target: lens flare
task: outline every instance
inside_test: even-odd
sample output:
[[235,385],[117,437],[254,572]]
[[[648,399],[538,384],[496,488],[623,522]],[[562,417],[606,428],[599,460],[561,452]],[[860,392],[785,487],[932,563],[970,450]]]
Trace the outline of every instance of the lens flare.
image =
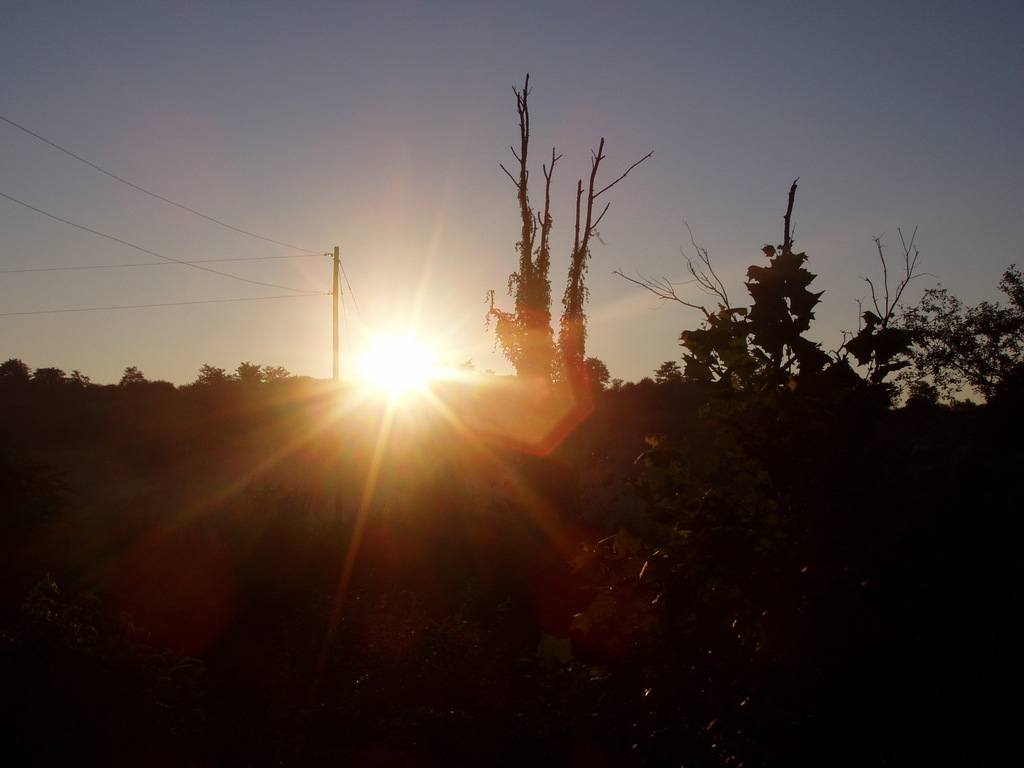
[[365,386],[397,396],[426,389],[432,379],[437,378],[441,373],[434,353],[431,347],[410,334],[378,337],[372,340],[359,360],[357,371],[360,382]]

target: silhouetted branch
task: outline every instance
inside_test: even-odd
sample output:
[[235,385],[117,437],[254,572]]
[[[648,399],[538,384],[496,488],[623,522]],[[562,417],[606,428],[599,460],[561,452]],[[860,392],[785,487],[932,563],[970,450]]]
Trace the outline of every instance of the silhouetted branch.
[[696,280],[677,282],[670,281],[666,278],[653,278],[640,275],[636,279],[627,275],[620,269],[616,269],[613,273],[647,290],[663,301],[674,301],[689,307],[700,310],[706,314],[706,310],[703,306],[694,304],[681,298],[676,291],[676,286],[693,284]]
[[920,255],[914,244],[916,238],[917,228],[916,226],[909,241],[905,239],[902,230],[898,229],[903,250],[904,271],[902,277],[895,287],[895,294],[890,297],[890,286],[888,265],[883,252],[882,236],[873,238],[882,267],[883,276],[882,287],[884,304],[880,306],[875,284],[869,277],[862,278],[869,286],[875,314],[879,319],[883,328],[887,327],[908,284],[914,279],[925,274],[916,272],[919,263]]
[[795,194],[799,177],[792,183],[789,193],[787,209],[784,219],[784,233],[783,250],[790,251],[792,246],[793,240],[791,233],[791,219],[795,198]]
[[697,253],[697,258],[686,257],[687,269],[692,276],[691,280],[676,282],[670,281],[666,278],[653,278],[639,275],[639,280],[628,276],[620,270],[615,270],[613,273],[649,291],[663,301],[672,301],[700,311],[709,319],[712,315],[705,306],[688,301],[679,296],[675,286],[697,284],[704,293],[717,298],[721,308],[729,307],[730,303],[725,287],[712,266],[709,254],[706,249],[696,244],[692,231],[687,223],[690,241]]
[[[633,169],[646,160],[653,156],[653,152],[649,152],[649,153],[633,164],[615,180],[594,194],[595,198],[599,196],[612,187],[624,179]],[[603,145],[603,138],[602,140],[602,147]]]

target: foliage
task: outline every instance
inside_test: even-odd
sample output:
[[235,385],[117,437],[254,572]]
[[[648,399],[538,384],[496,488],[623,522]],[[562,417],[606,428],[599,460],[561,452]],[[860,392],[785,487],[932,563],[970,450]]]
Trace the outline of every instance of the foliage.
[[604,390],[608,385],[611,378],[610,373],[605,363],[598,358],[594,357],[589,357],[584,360],[584,366],[587,376],[588,383],[595,389],[599,391]]
[[680,339],[686,351],[683,356],[685,376],[699,381],[714,382],[735,390],[758,392],[783,386],[795,389],[800,378],[811,380],[822,372],[830,360],[818,344],[803,337],[814,317],[814,309],[822,294],[809,291],[808,287],[815,277],[804,266],[806,254],[793,252],[790,247],[765,246],[763,250],[769,266],[752,265],[748,271],[747,288],[753,301],[751,308],[736,308],[720,305],[717,311],[708,313],[704,328],[682,332]]
[[201,367],[197,378],[193,385],[219,387],[231,382],[236,382],[249,386],[288,379],[292,377],[291,373],[282,366],[259,365],[245,360],[237,366],[234,373],[228,373],[226,369],[206,364]]
[[943,287],[927,290],[919,304],[903,312],[900,321],[913,336],[913,363],[916,376],[926,378],[946,399],[951,399],[965,387],[971,388],[987,400],[1006,394],[1024,392],[1024,277],[1014,264],[1002,276],[998,289],[1010,300],[1007,305],[985,301],[973,307],[966,307]]
[[243,384],[249,384],[249,385],[262,383],[263,379],[262,369],[259,365],[248,362],[242,362],[236,369],[234,378]]
[[[112,621],[104,616],[96,595],[85,592],[66,597],[48,574],[32,589],[23,602],[18,619],[1,633],[0,666],[5,682],[4,702],[0,707],[5,725],[9,728],[7,745],[12,751],[30,755],[40,764],[117,764],[143,755],[172,754],[189,747],[208,725],[203,706],[206,679],[204,663],[195,658],[181,658],[145,644],[144,633],[125,618]],[[111,718],[117,718],[116,734],[110,730]]]
[[69,507],[68,497],[69,489],[65,479],[65,474],[43,463],[5,453],[0,455],[0,522],[0,533],[5,539],[17,536],[37,527],[57,520]]
[[32,380],[35,385],[45,387],[53,387],[62,386],[68,383],[69,379],[66,373],[61,369],[50,367],[36,368],[32,376]]
[[220,386],[232,379],[225,369],[207,364],[203,364],[199,370],[199,374],[194,384],[204,386]]
[[144,384],[148,382],[142,371],[137,366],[130,366],[125,368],[123,375],[119,382],[119,386],[130,386]]
[[[685,378],[704,386],[706,401],[698,427],[677,436],[651,435],[641,460],[644,472],[633,484],[648,512],[617,533],[581,550],[571,566],[591,600],[572,620],[572,668],[587,670],[621,695],[616,703],[596,704],[593,716],[616,721],[628,717],[641,730],[628,736],[643,745],[640,754],[653,761],[671,755],[672,764],[802,764],[794,743],[820,749],[851,727],[846,706],[814,712],[815,690],[853,686],[846,669],[825,648],[849,629],[831,613],[838,606],[857,603],[860,584],[874,583],[889,566],[877,552],[856,543],[864,534],[865,483],[888,488],[893,455],[872,429],[890,408],[886,378],[897,369],[910,337],[887,327],[892,316],[868,318],[862,331],[831,357],[806,337],[822,294],[810,289],[815,276],[806,268],[807,255],[793,249],[789,229],[794,183],[782,246],[764,246],[767,265],[752,265],[746,274],[751,306],[732,307],[713,273],[702,282],[720,302],[716,310],[705,310],[702,328],[681,332]],[[872,661],[879,647],[871,641],[844,662],[865,679],[882,680]],[[859,759],[886,760],[892,745],[874,742],[864,747]],[[679,739],[671,748],[659,735],[680,732],[699,737],[687,746]],[[673,380],[679,368],[668,363],[658,370],[663,382]],[[848,354],[868,368],[861,377],[848,362]],[[865,704],[859,694],[848,693],[850,707]],[[700,691],[700,698],[687,698],[686,691]]]
[[287,369],[282,366],[264,365],[260,370],[262,382],[268,382],[281,381],[292,377],[292,375]]
[[31,380],[31,369],[21,359],[11,358],[0,365],[0,388],[22,387],[28,384]]
[[70,375],[61,369],[52,367],[44,367],[35,369],[32,373],[30,381],[26,382],[24,377],[27,367],[20,360],[12,359],[5,363],[6,368],[1,375],[8,385],[21,386],[28,383],[37,388],[71,388],[82,389],[88,386],[91,382],[89,377],[77,370],[73,370]]
[[903,252],[903,276],[894,286],[890,286],[889,267],[884,255],[881,237],[874,238],[882,270],[882,280],[878,289],[870,278],[864,278],[870,288],[873,311],[867,309],[862,315],[863,324],[857,334],[848,339],[842,348],[842,353],[853,355],[858,365],[866,366],[868,373],[867,378],[874,385],[880,384],[891,374],[906,368],[911,364],[908,355],[913,333],[895,322],[901,298],[909,284],[918,276],[917,269],[920,257],[914,243],[917,234],[915,229],[908,242],[900,229],[899,234]]
[[672,360],[663,362],[655,372],[654,381],[659,384],[678,383],[683,381],[683,375],[681,367],[677,361]]
[[868,380],[873,384],[880,384],[891,374],[909,366],[911,362],[907,358],[913,335],[909,329],[888,325],[885,320],[869,310],[862,314],[863,325],[859,332],[845,343],[844,350],[853,356],[858,364],[869,367]]

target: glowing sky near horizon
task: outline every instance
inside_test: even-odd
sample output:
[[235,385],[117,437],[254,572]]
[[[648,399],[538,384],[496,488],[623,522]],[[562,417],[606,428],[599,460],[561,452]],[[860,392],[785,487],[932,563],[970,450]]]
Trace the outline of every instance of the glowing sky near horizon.
[[[412,328],[454,366],[471,358],[478,369],[509,370],[484,327],[486,290],[503,291],[516,262],[517,214],[513,185],[499,168],[518,139],[513,88],[531,73],[533,180],[554,145],[561,156],[554,182],[555,252],[552,279],[557,311],[567,266],[576,179],[589,173],[590,151],[605,137],[607,181],[651,150],[654,156],[607,195],[611,205],[590,265],[589,354],[604,359],[613,377],[636,380],[679,355],[678,332],[699,322],[694,313],[658,303],[612,270],[682,280],[689,225],[737,299],[745,299],[742,278],[765,242],[780,242],[788,185],[800,176],[794,219],[796,239],[825,293],[814,334],[832,349],[857,322],[857,299],[868,295],[861,277],[880,272],[871,238],[880,234],[895,258],[899,236],[916,228],[926,272],[915,292],[940,282],[969,303],[995,297],[999,275],[1019,258],[1024,190],[1023,5],[1018,2],[406,2],[11,2],[0,8],[0,114],[131,183],[242,229],[321,254],[340,246],[346,274],[342,368],[354,361],[364,338]],[[19,357],[32,367],[78,369],[99,383],[115,383],[126,366],[138,366],[148,378],[188,383],[204,363],[232,369],[243,361],[284,366],[294,373],[327,378],[331,371],[331,304],[327,295],[252,301],[221,301],[290,293],[178,265],[22,272],[16,270],[134,264],[161,260],[0,198],[0,360]],[[328,257],[270,259],[299,252],[234,232],[132,189],[0,121],[0,194],[178,261],[267,257],[203,265],[253,281],[324,294],[331,289]],[[169,306],[51,314],[11,314],[141,304]]]

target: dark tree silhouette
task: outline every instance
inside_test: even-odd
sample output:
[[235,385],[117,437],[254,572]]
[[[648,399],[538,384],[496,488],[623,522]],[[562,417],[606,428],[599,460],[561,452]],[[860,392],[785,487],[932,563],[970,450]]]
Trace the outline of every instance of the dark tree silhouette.
[[245,361],[239,364],[233,378],[244,384],[259,384],[264,381],[263,372],[260,365]]
[[665,361],[655,372],[654,381],[659,384],[676,383],[683,381],[683,375],[679,362],[673,360]]
[[287,369],[282,366],[265,365],[261,367],[261,373],[262,381],[266,382],[281,381],[292,377],[292,375]]
[[125,368],[124,372],[119,382],[119,386],[129,386],[143,384],[147,383],[147,379],[141,370],[135,366],[130,366]]
[[942,287],[926,290],[920,304],[903,312],[899,320],[914,337],[912,353],[915,376],[930,382],[946,399],[951,399],[965,387],[969,387],[989,401],[1001,394],[1024,390],[1024,277],[1015,265],[1011,265],[1000,279],[999,290],[1010,300],[1007,305],[987,301],[973,307],[965,307],[959,299]]
[[33,385],[47,387],[62,386],[68,383],[70,380],[66,372],[61,369],[50,367],[36,368],[32,376]]
[[17,387],[22,387],[30,383],[32,376],[30,367],[20,359],[12,358],[0,364],[0,388]]
[[199,370],[199,374],[194,384],[199,385],[221,385],[231,380],[231,377],[224,368],[213,366],[209,364],[203,364]]
[[597,357],[588,357],[584,362],[584,366],[587,376],[588,383],[594,388],[600,391],[605,389],[611,379],[610,373],[605,363]]

